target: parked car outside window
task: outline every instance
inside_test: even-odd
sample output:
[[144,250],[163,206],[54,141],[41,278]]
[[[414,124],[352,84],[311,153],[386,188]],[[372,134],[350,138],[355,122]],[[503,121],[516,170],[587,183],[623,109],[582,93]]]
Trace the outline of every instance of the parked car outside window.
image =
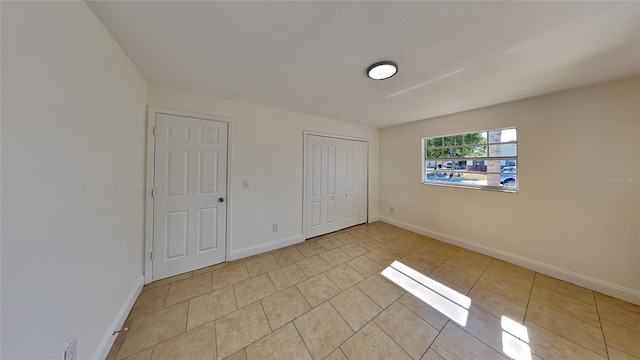
[[516,187],[516,181],[515,176],[516,168],[515,166],[511,166],[509,167],[505,167],[500,170],[501,173],[500,178],[500,184],[506,187]]

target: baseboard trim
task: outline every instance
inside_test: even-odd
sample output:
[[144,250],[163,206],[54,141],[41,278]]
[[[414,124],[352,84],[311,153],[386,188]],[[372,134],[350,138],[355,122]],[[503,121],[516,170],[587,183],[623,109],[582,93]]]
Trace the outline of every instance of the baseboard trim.
[[380,220],[381,217],[377,215],[373,215],[375,216],[370,216],[368,219],[368,223],[372,223],[377,221],[381,221]]
[[391,218],[380,216],[380,221],[417,233],[474,251],[505,261],[512,263],[537,272],[550,276],[596,291],[636,304],[640,305],[640,291],[638,291],[621,286],[561,268],[501,250],[438,232],[423,228]]
[[117,336],[113,336],[113,331],[121,328],[134,305],[144,285],[144,276],[141,274],[135,284],[127,298],[120,309],[110,327],[108,328],[106,333],[95,352],[92,359],[105,359],[107,356]]
[[296,235],[291,237],[280,239],[264,243],[230,251],[229,254],[229,259],[226,261],[231,261],[240,259],[251,256],[256,255],[270,251],[275,250],[288,246],[299,243],[303,241],[302,235]]

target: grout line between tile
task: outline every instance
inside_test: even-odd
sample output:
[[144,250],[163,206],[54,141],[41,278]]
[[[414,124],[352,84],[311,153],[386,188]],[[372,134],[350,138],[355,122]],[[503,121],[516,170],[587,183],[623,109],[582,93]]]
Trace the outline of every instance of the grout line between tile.
[[[492,257],[492,259],[482,272],[478,277],[467,293],[466,295],[469,295],[474,288],[475,288],[478,283],[480,279],[485,273],[487,269],[488,269],[490,265],[496,259]],[[523,320],[524,322],[524,319]]]
[[168,307],[167,305],[167,301],[169,298],[168,294],[169,295],[171,291],[173,282],[169,284],[169,288],[167,292],[167,297],[165,299],[163,309]]
[[527,318],[528,309],[531,302],[532,292],[533,294],[533,288],[535,281],[536,275],[537,277],[537,272],[534,272],[534,276],[533,280],[531,284],[531,288],[529,292],[529,296],[526,307],[525,308],[525,312],[523,320],[523,325]]
[[[565,336],[543,326],[543,325],[539,324],[532,320],[528,320],[532,323],[555,335],[562,338],[567,341],[572,343],[577,346],[581,347],[587,351],[599,357],[603,356],[599,354],[592,350],[588,348],[587,348],[581,344],[577,343],[574,341],[565,337]],[[606,340],[605,342],[605,349],[606,347]],[[526,322],[526,317],[525,320]],[[604,340],[604,335],[603,338]],[[607,352],[608,354],[608,349]]]
[[[443,326],[442,329],[439,330],[438,333],[430,345],[427,349],[427,350],[433,346],[441,335],[446,325],[451,321],[448,319]],[[443,359],[448,360],[443,356],[441,356]],[[434,348],[434,350],[437,354],[437,352]],[[438,355],[440,355],[439,352]]]
[[[405,352],[409,357],[409,358],[414,358],[405,350],[403,346],[396,341],[382,326],[374,320],[381,315],[385,311],[389,308],[396,303],[411,312],[411,310],[399,302],[400,297],[391,304],[387,308],[387,309],[383,309],[383,311],[379,313],[371,319],[385,334]],[[419,359],[422,358],[431,345],[435,341],[435,337],[429,344],[426,349],[421,355]],[[441,332],[438,330],[425,320],[416,315],[420,319],[426,323],[427,325],[432,327],[438,331],[438,335]]]
[[496,349],[489,344],[484,341],[468,331],[463,327],[455,322],[450,322],[455,326],[456,326],[466,333],[474,338],[489,348],[495,351],[507,359],[509,359],[508,355],[507,355],[501,350]]
[[191,299],[187,300],[187,309],[185,319],[184,331],[187,332],[188,326],[189,313],[191,301]]
[[265,311],[262,303],[262,299],[261,299],[257,301],[259,303],[268,325],[271,331],[270,333],[271,333],[276,330],[272,327],[268,317]]
[[[270,332],[239,350],[246,352],[246,348],[290,323],[292,323],[297,332],[299,337],[302,339],[306,349],[311,354],[307,345],[301,335],[300,331],[295,324],[294,320],[306,314],[320,306],[325,302],[328,302],[331,307],[340,317],[344,322],[348,324],[345,318],[338,312],[330,301],[344,292],[349,290],[354,287],[363,293],[369,299],[379,306],[379,304],[370,296],[358,288],[359,285],[372,276],[379,275],[379,270],[370,275],[366,276],[358,272],[352,265],[348,264],[350,261],[362,256],[363,256],[379,265],[379,263],[367,255],[374,251],[378,250],[391,245],[399,246],[404,249],[409,250],[396,242],[409,237],[413,234],[410,232],[406,233],[402,233],[390,231],[387,229],[393,229],[393,227],[370,226],[370,224],[365,224],[356,226],[346,232],[337,232],[327,237],[316,237],[318,238],[308,240],[300,244],[296,244],[291,247],[303,256],[303,258],[285,266],[293,264],[297,269],[303,273],[306,279],[281,290],[277,290],[269,272],[265,272],[271,284],[275,290],[275,294],[294,286],[298,292],[309,306],[309,310],[297,316],[277,329],[274,329],[267,316],[262,303],[262,299],[257,300],[266,319],[270,330]],[[333,239],[343,244],[335,248],[349,257],[348,260],[335,266],[331,264],[330,268],[317,274],[312,277],[310,277],[299,267],[298,262],[317,256],[322,260],[326,262],[323,257],[318,256],[334,249],[327,250],[324,246],[318,243],[318,241],[323,239]],[[330,282],[340,290],[336,295],[332,296],[316,306],[317,307],[311,307],[309,301],[299,288],[298,285],[302,282],[319,275],[322,274],[329,279]],[[402,290],[402,295],[394,300],[389,306],[384,307],[380,306],[381,312],[374,316],[361,327],[329,353],[330,354],[338,350],[339,350],[346,356],[341,347],[363,328],[373,321],[383,332],[387,336],[396,344],[408,355],[407,351],[390,336],[375,320],[380,314],[388,309],[392,305],[397,303],[408,309],[413,314],[423,321],[437,330],[437,334],[422,355],[423,357],[430,348],[439,356],[443,356],[436,351],[432,347],[442,333],[443,330],[451,320],[448,317],[443,327],[439,329],[434,326],[428,321],[423,318],[417,313],[403,305],[400,300],[407,292]],[[346,263],[348,267],[363,277],[363,279],[356,282],[343,290],[331,278],[326,275],[327,272]],[[308,257],[299,250],[299,246],[306,244],[316,243],[323,251]],[[358,235],[352,234],[356,239],[348,243],[344,243],[335,237],[337,234],[348,233],[355,230],[358,230],[360,226],[366,233]],[[157,345],[170,340],[178,336],[184,335],[187,331],[191,301],[198,296],[188,299],[187,300],[187,311],[184,332],[169,339],[163,341],[150,347],[152,357]],[[341,247],[351,245],[349,244],[354,244],[363,248],[366,252],[355,257],[353,257],[340,248]],[[591,292],[593,298],[603,340],[604,340],[607,357],[609,357],[609,351],[603,329],[602,324],[602,319],[599,312],[598,302],[595,298],[595,292]],[[539,274],[534,271],[534,278],[529,287],[529,294],[525,308],[525,311],[522,323],[527,322],[528,309],[532,301],[533,288],[536,278]],[[467,292],[467,296],[475,287],[482,287],[478,285],[479,280],[484,276],[491,264],[498,259],[491,257],[491,261],[485,266],[480,274]],[[174,283],[181,280],[177,280],[166,284],[168,288],[163,300],[163,308],[149,313],[143,316],[150,315],[168,307],[166,303]],[[585,349],[591,353],[597,354],[595,351],[588,349],[581,345],[571,340],[567,339],[563,336],[542,326],[541,327],[547,331]],[[469,332],[465,328],[454,323],[454,325],[459,327],[468,334],[475,338],[482,343],[501,354],[504,355],[502,351],[495,349]],[[464,248],[460,248],[436,266],[433,269],[429,274],[433,273],[437,268],[448,261]],[[379,246],[371,250],[361,245],[361,242],[374,241],[381,246]],[[239,310],[237,304],[237,295],[235,289],[235,284],[230,284],[233,292],[236,309],[227,315],[232,314]],[[114,356],[117,358],[122,346],[127,339],[127,334],[123,334],[124,336]],[[404,256],[411,256],[412,253],[418,250],[425,248],[431,241],[423,243],[422,245]],[[214,339],[216,351],[216,357],[219,357],[217,339],[218,333],[216,330]],[[274,258],[280,269],[284,267],[280,263],[273,255],[273,252],[269,252],[266,256],[270,255]],[[592,326],[594,326],[559,310],[556,310],[563,314]],[[371,237],[371,235],[376,235],[377,234],[378,238],[384,238],[385,244]],[[214,292],[212,271],[207,272],[211,275],[211,292]],[[216,321],[217,318],[206,323],[202,324],[191,330],[193,330]],[[474,275],[465,270],[460,268],[459,270],[471,275]],[[238,262],[244,264],[244,269],[248,272],[245,262]],[[255,278],[249,274],[249,278],[247,280]],[[394,255],[384,249],[382,250],[389,254]],[[538,326],[541,326],[535,322],[530,320],[530,321]],[[140,351],[145,351],[149,349],[149,347],[142,350]],[[403,257],[393,256],[399,259]],[[191,277],[193,277],[193,272],[191,272]],[[480,309],[482,312],[487,312],[481,309]],[[175,304],[171,306],[178,305],[179,304]],[[130,320],[134,321],[135,319]]]
[[[297,327],[294,322],[294,321],[296,318],[290,321],[290,322],[296,330],[298,334],[298,335],[302,341],[310,356],[312,356],[311,353],[311,352],[306,343],[303,336],[301,335],[300,331]],[[282,325],[281,328],[287,325],[289,323]],[[302,316],[301,314],[300,316]]]
[[[437,355],[441,357],[441,358],[446,360],[448,360],[444,358],[446,357],[443,356],[434,349],[433,350],[430,346],[430,350],[431,348]],[[428,348],[427,351],[429,350]],[[435,343],[435,340],[434,341]]]
[[236,309],[235,311],[239,310],[240,308],[238,307],[238,303],[236,295],[235,288],[233,285],[230,285],[233,293],[234,295],[234,300]]
[[[218,333],[217,324],[216,320],[214,320],[212,321],[216,323],[213,325],[214,329],[214,340],[213,338],[215,349],[215,359],[213,360],[217,360],[219,358],[218,345],[217,341]],[[151,360],[150,358],[149,360]]]
[[604,333],[603,325],[602,324],[602,320],[599,311],[598,302],[596,301],[595,294],[593,291],[592,294],[594,301],[596,309],[596,312],[598,316],[598,321],[600,325],[600,329],[602,334],[603,340],[605,344],[605,350],[607,354],[607,358],[610,359],[609,349],[608,348],[605,334]]
[[[243,350],[245,350],[245,356],[246,354],[246,350],[247,348],[273,333],[275,331],[270,331],[270,332],[252,342],[248,344],[242,348],[237,350],[231,354],[226,357],[227,358]],[[246,306],[253,305],[253,304],[258,303],[264,315],[268,325],[270,329],[271,328],[270,323],[269,325],[268,319],[260,301],[256,301]],[[216,342],[216,356],[218,356],[218,347]],[[285,326],[286,324],[282,326],[279,329]],[[216,332],[216,338],[217,336],[217,330]],[[226,314],[228,315],[232,314],[230,313],[231,314]]]

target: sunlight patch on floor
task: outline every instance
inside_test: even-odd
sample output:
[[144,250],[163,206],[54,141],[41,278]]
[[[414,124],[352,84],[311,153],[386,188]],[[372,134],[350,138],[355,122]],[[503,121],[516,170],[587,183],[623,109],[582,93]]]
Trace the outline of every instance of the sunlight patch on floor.
[[503,352],[510,357],[517,360],[530,360],[532,359],[527,327],[505,316],[501,316]]
[[394,261],[391,265],[382,271],[382,275],[440,312],[462,326],[466,326],[468,315],[468,310],[471,304],[470,298],[442,284],[407,266],[398,261]]

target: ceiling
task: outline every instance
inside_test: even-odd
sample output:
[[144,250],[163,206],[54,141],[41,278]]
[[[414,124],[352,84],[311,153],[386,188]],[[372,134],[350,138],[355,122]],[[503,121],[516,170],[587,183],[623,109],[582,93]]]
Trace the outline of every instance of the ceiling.
[[[150,82],[313,115],[377,127],[390,126],[633,75],[640,73],[640,2],[322,2],[88,1],[91,8],[146,79]],[[392,60],[399,64],[399,74],[385,81],[370,80],[364,75],[368,66],[380,60]]]

